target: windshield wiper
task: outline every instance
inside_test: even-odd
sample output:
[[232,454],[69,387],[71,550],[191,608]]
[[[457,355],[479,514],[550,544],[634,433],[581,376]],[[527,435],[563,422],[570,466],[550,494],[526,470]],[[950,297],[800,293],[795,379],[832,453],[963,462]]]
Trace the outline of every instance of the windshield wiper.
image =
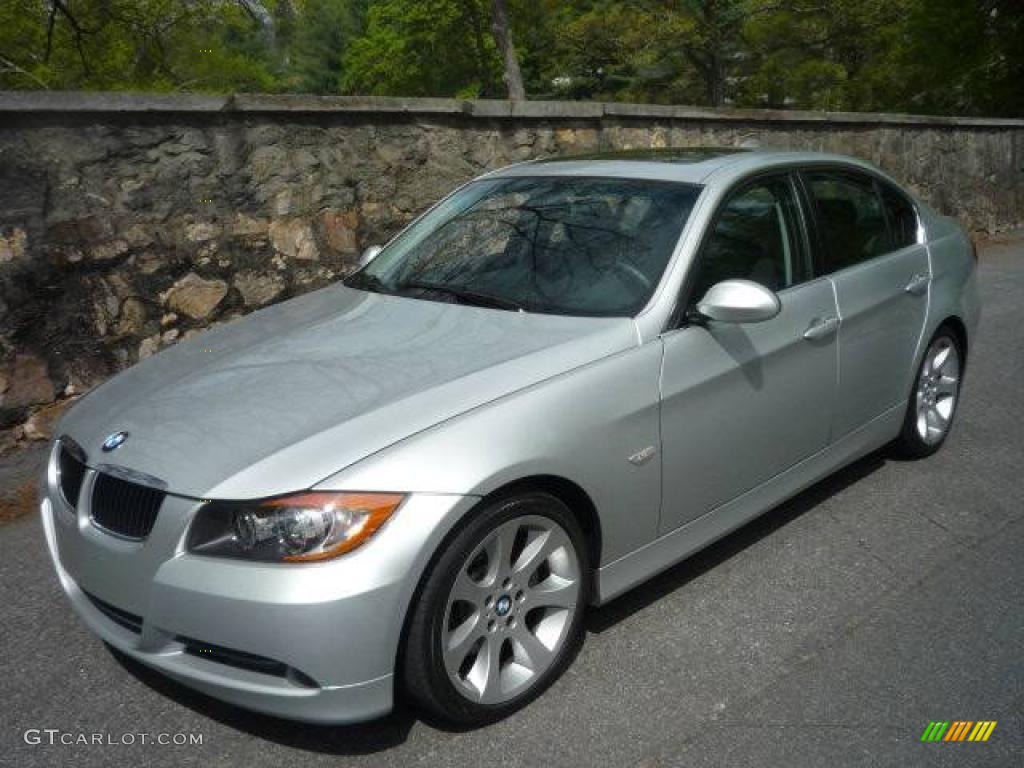
[[382,293],[389,293],[389,288],[381,279],[374,275],[364,271],[359,271],[343,279],[342,283],[349,287],[360,289],[369,290]]
[[525,312],[527,308],[513,300],[475,291],[471,289],[428,282],[411,280],[400,284],[397,289],[401,291],[409,289],[432,291],[452,296],[463,303],[478,306]]

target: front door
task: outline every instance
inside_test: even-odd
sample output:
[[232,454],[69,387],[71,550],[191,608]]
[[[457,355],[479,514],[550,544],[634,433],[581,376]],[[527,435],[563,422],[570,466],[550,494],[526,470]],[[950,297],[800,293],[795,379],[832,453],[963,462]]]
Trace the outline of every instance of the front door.
[[831,282],[826,278],[813,279],[806,237],[793,179],[785,174],[751,181],[728,197],[715,217],[693,268],[688,304],[693,307],[711,285],[729,278],[753,279],[778,292],[782,309],[774,319],[758,323],[692,322],[663,335],[662,406],[663,495],[660,533],[664,534],[714,510],[827,446],[837,381],[836,335],[838,314]]

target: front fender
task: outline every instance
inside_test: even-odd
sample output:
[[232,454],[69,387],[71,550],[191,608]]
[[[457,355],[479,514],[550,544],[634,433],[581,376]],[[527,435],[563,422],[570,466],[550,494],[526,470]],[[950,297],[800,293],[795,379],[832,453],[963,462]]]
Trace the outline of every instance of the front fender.
[[[661,465],[659,419],[659,382],[662,354],[661,340],[655,340],[572,370],[541,383],[475,409],[416,434],[325,479],[316,488],[326,490],[394,491],[485,496],[508,484],[535,475],[554,475],[574,482],[589,495],[598,512],[603,545],[602,562],[609,562],[656,538],[661,499]],[[647,460],[635,464],[629,460],[644,451]]]

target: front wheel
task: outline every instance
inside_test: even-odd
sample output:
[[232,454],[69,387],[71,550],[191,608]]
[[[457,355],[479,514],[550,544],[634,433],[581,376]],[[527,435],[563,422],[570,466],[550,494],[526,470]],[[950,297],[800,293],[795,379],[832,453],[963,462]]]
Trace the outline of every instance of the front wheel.
[[429,573],[409,622],[403,669],[406,690],[419,705],[437,718],[463,725],[476,725],[499,719],[524,706],[556,679],[568,664],[582,636],[582,618],[589,591],[589,565],[583,534],[574,516],[564,503],[547,493],[531,492],[488,504],[450,541]]
[[949,434],[958,403],[962,370],[962,351],[955,335],[948,328],[942,327],[933,337],[925,353],[916,378],[901,433],[893,445],[898,453],[909,458],[921,458],[931,455],[939,449]]

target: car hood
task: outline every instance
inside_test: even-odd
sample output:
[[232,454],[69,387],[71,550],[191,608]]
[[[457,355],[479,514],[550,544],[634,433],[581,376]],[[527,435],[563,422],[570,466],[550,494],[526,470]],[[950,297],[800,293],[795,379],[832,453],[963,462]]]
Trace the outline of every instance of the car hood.
[[[413,434],[493,400],[638,343],[632,319],[595,319],[513,312],[382,295],[354,290],[339,284],[266,309],[184,341],[131,368],[92,391],[67,413],[57,430],[81,445],[91,466],[110,465],[161,479],[172,493],[199,498],[253,498],[309,488],[334,473]],[[129,433],[125,443],[110,453],[102,451],[103,440],[118,430]]]

